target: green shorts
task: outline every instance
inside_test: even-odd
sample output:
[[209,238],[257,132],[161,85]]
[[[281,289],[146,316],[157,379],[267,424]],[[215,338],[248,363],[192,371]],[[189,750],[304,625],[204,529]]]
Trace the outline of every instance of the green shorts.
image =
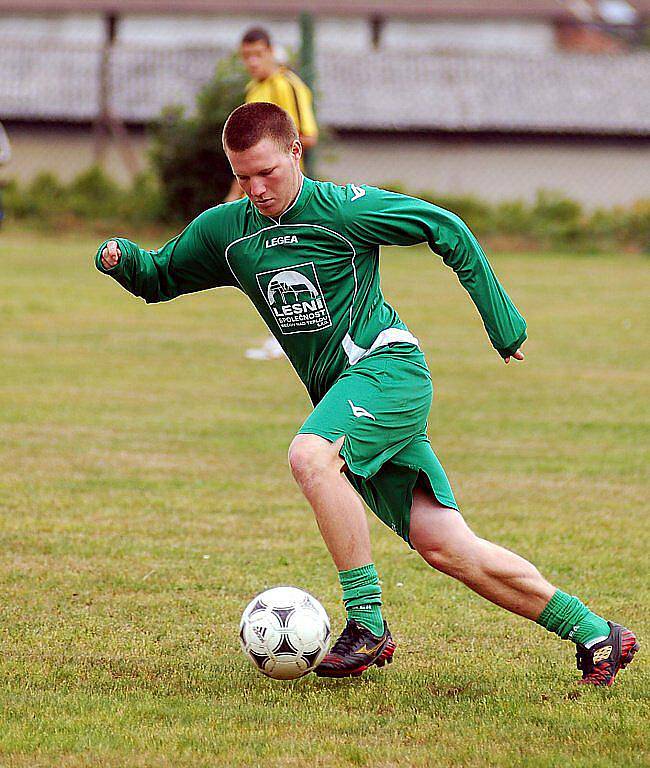
[[409,544],[410,513],[414,488],[420,476],[431,489],[439,503],[449,508],[458,509],[449,481],[429,442],[427,435],[427,420],[432,400],[431,378],[422,352],[414,345],[396,344],[380,348],[345,371],[318,404],[299,430],[299,434],[315,434],[333,442],[345,435],[341,455],[346,463],[349,480],[375,514]]

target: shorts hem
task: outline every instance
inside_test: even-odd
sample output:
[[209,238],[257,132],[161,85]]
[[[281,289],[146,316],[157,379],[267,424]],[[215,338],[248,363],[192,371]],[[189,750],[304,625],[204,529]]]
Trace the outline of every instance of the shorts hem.
[[360,469],[356,463],[350,460],[347,449],[347,435],[343,434],[338,437],[333,438],[331,434],[327,434],[324,430],[320,431],[312,428],[305,430],[299,430],[297,434],[312,434],[323,438],[332,444],[341,437],[344,437],[344,442],[339,454],[344,460],[349,471],[355,475],[365,480],[369,479],[375,472]]
[[[327,440],[330,444],[344,436],[344,442],[339,453],[346,465],[346,469],[353,475],[363,481],[369,481],[385,464],[393,462],[396,466],[400,466],[419,474],[407,493],[406,504],[407,510],[400,520],[393,519],[393,523],[389,522],[364,499],[376,517],[389,527],[412,549],[414,548],[410,540],[410,517],[413,500],[413,493],[420,472],[426,477],[429,490],[438,504],[446,508],[461,512],[454,497],[440,494],[436,489],[436,480],[440,479],[435,473],[417,464],[394,462],[395,453],[386,457],[379,466],[373,471],[367,468],[363,468],[350,459],[346,434],[335,436],[325,430],[312,429],[299,430],[298,434],[312,434]],[[395,452],[399,454],[399,449]]]

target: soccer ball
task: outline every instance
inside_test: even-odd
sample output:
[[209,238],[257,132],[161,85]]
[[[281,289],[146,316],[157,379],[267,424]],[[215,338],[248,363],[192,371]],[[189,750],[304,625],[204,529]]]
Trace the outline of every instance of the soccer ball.
[[328,615],[320,603],[308,593],[295,587],[284,586],[270,589],[256,596],[244,610],[240,624],[240,640],[243,651],[260,671],[271,678],[285,680],[298,678],[313,670],[321,661],[329,648],[330,626]]

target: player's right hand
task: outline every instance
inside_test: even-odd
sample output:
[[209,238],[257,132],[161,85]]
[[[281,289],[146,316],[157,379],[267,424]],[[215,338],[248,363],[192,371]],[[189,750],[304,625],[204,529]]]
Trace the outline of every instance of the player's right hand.
[[118,244],[115,240],[110,240],[102,250],[101,255],[101,262],[104,269],[110,269],[117,265],[121,257],[121,251]]
[[512,359],[519,361],[523,361],[524,359],[524,355],[520,348],[515,353],[514,352],[512,356],[505,357],[504,361],[507,365],[510,361]]

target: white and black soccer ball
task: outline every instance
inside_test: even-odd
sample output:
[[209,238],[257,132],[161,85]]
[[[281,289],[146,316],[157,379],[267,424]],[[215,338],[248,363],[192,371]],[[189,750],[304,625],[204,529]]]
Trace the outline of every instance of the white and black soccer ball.
[[267,676],[277,679],[285,680],[298,678],[313,670],[321,661],[328,651],[330,638],[330,624],[328,616],[321,604],[310,594],[296,587],[284,586],[270,589],[256,596],[244,610],[240,624],[240,638],[242,649],[256,667]]

